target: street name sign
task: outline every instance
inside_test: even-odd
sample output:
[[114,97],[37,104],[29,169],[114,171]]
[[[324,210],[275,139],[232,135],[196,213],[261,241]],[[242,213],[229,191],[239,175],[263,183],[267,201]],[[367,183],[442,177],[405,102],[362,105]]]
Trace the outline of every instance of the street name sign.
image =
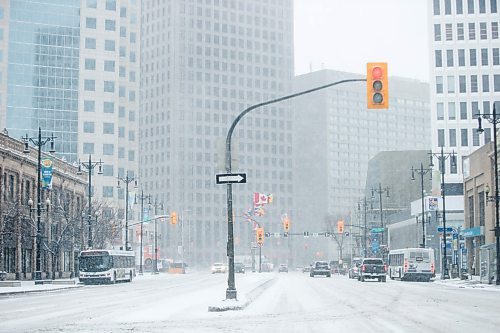
[[216,184],[223,184],[236,183],[240,184],[242,183],[246,183],[246,173],[236,173],[234,174],[216,174]]

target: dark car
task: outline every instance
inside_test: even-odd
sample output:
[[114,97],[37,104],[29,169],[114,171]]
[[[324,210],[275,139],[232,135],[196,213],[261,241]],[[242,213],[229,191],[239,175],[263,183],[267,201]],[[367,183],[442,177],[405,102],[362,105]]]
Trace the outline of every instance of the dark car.
[[288,273],[288,266],[285,264],[280,264],[278,271],[279,272],[284,272]]
[[317,275],[323,275],[327,277],[331,277],[331,273],[330,268],[328,262],[324,261],[316,261],[311,268],[310,275],[310,277],[314,277]]
[[245,267],[243,263],[234,263],[234,267],[235,273],[243,273],[244,275],[245,271]]

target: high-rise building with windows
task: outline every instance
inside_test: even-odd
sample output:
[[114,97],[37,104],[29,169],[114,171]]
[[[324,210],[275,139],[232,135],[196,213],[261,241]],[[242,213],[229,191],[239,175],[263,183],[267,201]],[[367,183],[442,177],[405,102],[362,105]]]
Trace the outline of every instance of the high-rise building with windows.
[[[208,265],[215,261],[225,261],[227,236],[226,185],[215,185],[215,174],[224,172],[225,138],[231,123],[240,112],[251,105],[283,96],[290,92],[293,69],[293,9],[291,0],[206,0],[200,1],[169,0],[160,2],[144,1],[142,11],[141,79],[140,158],[140,176],[145,191],[162,200],[169,212],[177,211],[179,222],[164,229],[162,242],[167,255],[190,262]],[[249,254],[255,238],[253,223],[243,215],[252,207],[253,193],[273,194],[274,201],[264,207],[265,215],[253,217],[268,232],[282,232],[281,215],[293,213],[292,162],[292,124],[290,104],[284,102],[258,109],[246,115],[236,128],[233,136],[234,158],[233,171],[247,172],[247,184],[233,185],[233,199],[236,255]],[[265,239],[264,254],[277,261],[277,256],[287,256],[287,244],[283,238]]]
[[55,134],[56,155],[65,158],[68,162],[87,161],[90,154],[94,161],[102,159],[104,175],[93,178],[93,194],[109,205],[125,207],[124,190],[116,190],[116,176],[136,175],[138,159],[138,136],[140,41],[140,1],[134,0],[10,0],[0,2],[0,125],[6,128],[10,136],[18,138],[24,135],[35,136],[40,126],[44,135]]
[[[429,30],[431,70],[430,80],[432,121],[432,144],[434,153],[440,153],[442,146],[445,153],[456,152],[458,161],[453,166],[449,157],[446,161],[445,171],[446,195],[462,196],[462,189],[464,166],[462,159],[491,139],[492,135],[490,124],[484,121],[485,132],[481,136],[476,130],[478,126],[477,113],[492,113],[494,102],[500,101],[500,72],[499,5],[497,0],[429,0],[430,29]],[[497,103],[497,113],[500,108]]]
[[[480,147],[492,140],[491,124],[483,120],[484,133],[480,134],[476,131],[478,127],[477,113],[491,113],[496,102],[496,112],[500,110],[500,48],[499,30],[500,18],[498,0],[429,0],[429,36],[431,72],[430,77],[432,128],[432,149],[435,156],[440,156],[442,149],[446,158],[444,162],[444,187],[446,198],[446,226],[460,227],[464,225],[464,214],[471,216],[484,214],[484,197],[473,193],[467,194],[476,201],[476,214],[469,204],[469,210],[464,213],[464,177],[468,177],[469,165],[468,156]],[[483,230],[481,235],[477,236],[474,243],[477,248],[468,252],[477,251],[478,247],[485,244],[485,236]],[[434,195],[441,195],[441,185],[437,182],[433,184]],[[455,164],[449,154],[454,152],[457,156]],[[437,167],[441,165],[436,157],[433,162]]]

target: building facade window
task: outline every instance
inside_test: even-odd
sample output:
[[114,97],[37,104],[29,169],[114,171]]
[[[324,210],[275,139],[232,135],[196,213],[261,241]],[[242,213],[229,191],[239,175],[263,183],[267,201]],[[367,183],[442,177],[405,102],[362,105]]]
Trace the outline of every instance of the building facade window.
[[84,134],[85,133],[94,133],[95,131],[95,123],[93,122],[84,122],[83,127]]
[[461,129],[461,146],[464,147],[468,147],[468,130],[466,129]]
[[441,25],[439,24],[434,24],[434,40],[437,41],[441,41]]

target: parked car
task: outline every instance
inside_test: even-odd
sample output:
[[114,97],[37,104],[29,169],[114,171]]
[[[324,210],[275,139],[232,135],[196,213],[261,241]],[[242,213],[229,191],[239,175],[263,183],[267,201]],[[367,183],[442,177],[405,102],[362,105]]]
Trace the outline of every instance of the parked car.
[[316,261],[311,268],[310,275],[310,277],[314,277],[317,275],[323,275],[327,277],[331,277],[331,274],[329,264],[325,261]]
[[214,263],[211,268],[211,270],[212,274],[219,273],[226,273],[227,271],[227,266],[222,263]]
[[278,271],[279,272],[284,272],[288,273],[288,266],[285,264],[280,264]]
[[238,263],[234,263],[234,267],[235,273],[243,273],[244,275],[245,271],[245,267],[243,263],[237,262]]
[[304,266],[302,270],[303,273],[310,272],[311,268],[311,266]]

